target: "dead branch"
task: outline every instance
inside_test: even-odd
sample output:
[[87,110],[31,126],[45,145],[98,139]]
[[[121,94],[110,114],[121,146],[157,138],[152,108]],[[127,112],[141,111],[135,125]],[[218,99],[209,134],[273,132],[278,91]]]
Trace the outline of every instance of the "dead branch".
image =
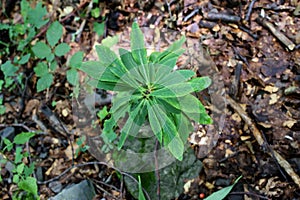
[[227,13],[221,13],[209,12],[207,15],[207,20],[218,21],[218,20],[231,23],[235,23],[240,22],[241,18],[239,16],[226,14]]
[[[258,129],[255,124],[248,115],[242,108],[239,104],[235,102],[232,98],[227,95],[226,98],[226,99],[229,104],[241,117],[246,123],[256,139],[259,145],[263,146],[266,144],[264,140],[262,135]],[[274,150],[271,150],[273,151],[268,153],[272,156],[273,154],[275,158],[279,164],[286,172],[292,179],[297,185],[300,189],[300,179],[299,175],[295,173],[291,166],[279,153]]]
[[250,19],[250,18],[254,4],[255,4],[256,0],[252,0],[248,8],[247,15],[246,13],[245,21],[249,21]]
[[291,51],[294,50],[295,46],[295,44],[288,38],[285,35],[275,28],[273,24],[268,21],[267,20],[267,19],[260,17],[259,16],[256,20],[259,24],[266,28],[281,42]]

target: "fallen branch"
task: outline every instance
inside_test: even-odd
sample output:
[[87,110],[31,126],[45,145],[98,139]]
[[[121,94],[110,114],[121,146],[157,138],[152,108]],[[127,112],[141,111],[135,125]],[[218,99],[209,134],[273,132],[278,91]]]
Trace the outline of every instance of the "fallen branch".
[[207,15],[207,20],[218,21],[218,20],[226,22],[236,23],[241,21],[241,18],[239,16],[226,14],[227,13],[221,13],[209,12]]
[[294,50],[295,46],[295,44],[288,38],[282,33],[273,26],[273,24],[268,21],[267,20],[267,19],[260,17],[259,16],[256,20],[259,24],[266,28],[281,42],[291,51]]
[[[264,146],[266,145],[262,135],[258,129],[255,124],[248,115],[242,108],[239,104],[235,102],[232,98],[227,95],[226,98],[226,99],[229,104],[241,117],[246,123],[249,127],[259,145]],[[279,164],[286,172],[292,179],[297,185],[300,189],[300,179],[299,175],[295,173],[291,166],[279,153],[274,150],[271,151],[273,152],[269,152],[269,155],[273,155]]]

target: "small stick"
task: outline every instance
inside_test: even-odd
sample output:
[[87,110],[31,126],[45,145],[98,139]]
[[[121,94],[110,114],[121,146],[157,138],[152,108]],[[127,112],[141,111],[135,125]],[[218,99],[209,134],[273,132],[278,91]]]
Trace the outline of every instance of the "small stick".
[[250,32],[252,31],[247,28],[243,26],[239,26],[239,30],[240,29],[248,34],[253,38],[256,40],[258,40],[258,38],[259,38],[257,34]]
[[[79,29],[76,31],[75,35],[77,35],[76,37],[76,41],[79,41],[84,28],[86,24],[86,21],[88,20],[84,19],[81,24]],[[87,15],[91,12],[93,5],[93,1],[90,1],[89,5],[88,6],[86,15]]]
[[231,85],[230,88],[230,94],[235,100],[239,99],[240,84],[240,80],[242,69],[242,65],[243,65],[241,61],[239,61],[235,67],[234,74],[234,80],[233,80]]
[[197,8],[190,13],[190,14],[185,17],[184,17],[183,21],[186,22],[187,21],[194,16],[199,12],[199,8]]
[[295,44],[288,38],[282,33],[275,28],[272,23],[271,23],[265,19],[261,17],[258,17],[256,20],[257,22],[266,28],[280,41],[291,51],[294,50],[295,46]]
[[[238,103],[235,102],[232,98],[227,95],[226,98],[226,99],[229,104],[241,117],[246,123],[256,139],[259,145],[264,146],[266,145],[266,142],[264,140],[262,135],[254,123],[251,119]],[[269,152],[269,155],[274,155],[275,158],[279,164],[286,172],[292,179],[299,188],[300,188],[300,179],[299,175],[295,173],[291,166],[279,153],[274,150],[271,152]]]
[[209,12],[207,15],[207,19],[210,20],[214,20],[212,21],[219,20],[221,21],[234,23],[240,22],[241,18],[239,16],[226,14],[225,13],[221,13]]
[[245,21],[249,21],[252,11],[254,5],[256,1],[257,0],[252,0],[249,6],[247,14],[246,13]]

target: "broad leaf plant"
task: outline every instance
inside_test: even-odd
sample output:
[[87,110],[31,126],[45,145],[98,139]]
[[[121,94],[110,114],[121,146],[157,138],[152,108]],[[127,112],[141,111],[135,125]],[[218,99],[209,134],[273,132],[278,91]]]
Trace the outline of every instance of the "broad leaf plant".
[[[187,141],[188,135],[192,130],[191,120],[201,124],[210,124],[212,121],[202,104],[192,93],[200,91],[208,87],[211,83],[210,77],[196,77],[195,71],[189,70],[174,70],[178,57],[186,51],[181,48],[186,39],[183,35],[180,40],[175,42],[162,52],[154,52],[148,57],[144,42],[144,37],[137,23],[133,22],[130,38],[131,42],[131,51],[119,48],[119,58],[110,48],[103,45],[96,46],[96,51],[100,61],[88,61],[83,63],[80,69],[88,74],[91,79],[90,84],[95,87],[116,92],[110,111],[110,118],[105,120],[103,130],[101,135],[104,141],[111,144],[115,139],[118,145],[118,149],[121,149],[129,135],[133,136],[137,136],[142,125],[146,123],[150,124],[152,131],[159,143],[171,153],[177,160],[182,160],[184,149],[184,145]],[[125,118],[125,123],[120,127],[118,127],[118,121]],[[118,128],[121,129],[119,135],[114,131]]]

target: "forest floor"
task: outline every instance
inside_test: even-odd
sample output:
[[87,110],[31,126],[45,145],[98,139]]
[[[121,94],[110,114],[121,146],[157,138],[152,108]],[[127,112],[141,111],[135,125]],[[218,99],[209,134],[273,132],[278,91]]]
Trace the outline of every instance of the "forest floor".
[[[34,135],[27,147],[31,155],[30,163],[34,159],[36,172],[40,171],[42,177],[38,189],[41,199],[47,199],[55,194],[49,180],[59,181],[62,186],[88,179],[96,185],[96,199],[128,199],[132,198],[118,177],[116,170],[103,165],[88,164],[62,173],[75,165],[97,161],[94,151],[79,152],[79,156],[73,156],[75,152],[85,145],[78,142],[81,137],[74,121],[72,94],[74,88],[66,80],[67,62],[73,54],[79,51],[84,51],[84,60],[98,60],[94,47],[105,38],[110,38],[110,43],[117,34],[118,38],[113,48],[129,47],[131,24],[136,19],[144,34],[148,50],[162,50],[181,35],[185,35],[188,39],[184,45],[187,50],[178,60],[177,67],[181,69],[193,69],[198,76],[209,75],[215,82],[209,89],[197,95],[213,118],[215,124],[203,126],[195,124],[195,131],[189,136],[189,142],[197,158],[204,164],[200,174],[196,174],[194,179],[185,181],[184,191],[177,199],[199,199],[231,184],[242,174],[242,178],[226,198],[232,200],[247,199],[276,199],[293,200],[300,199],[300,150],[300,50],[300,3],[296,0],[257,1],[235,0],[220,1],[216,0],[152,0],[148,1],[132,0],[124,0],[102,1],[92,4],[87,0],[58,2],[42,1],[49,14],[50,20],[58,20],[64,27],[62,40],[72,48],[59,62],[59,68],[55,70],[53,84],[47,90],[36,92],[37,77],[33,72],[34,62],[28,62],[19,69],[19,73],[23,72],[25,88],[2,89],[0,93],[4,98],[5,113],[0,116],[0,128],[13,127],[16,134],[26,131],[41,131],[45,134]],[[0,17],[2,23],[9,23],[8,19],[21,20],[20,1],[2,1]],[[15,187],[9,180],[9,171],[2,166],[1,174],[3,178],[0,189],[0,199],[10,199]],[[10,55],[0,57],[2,64],[18,55],[14,47],[10,47]],[[47,25],[38,32],[36,39],[45,40]],[[0,40],[9,43],[8,34],[0,29]],[[14,159],[14,150],[3,152],[7,158]],[[101,109],[105,105],[110,108],[110,101],[97,106]],[[0,71],[0,76],[3,81],[5,76]],[[95,21],[101,27],[95,28]],[[59,128],[63,123],[65,128]]]

